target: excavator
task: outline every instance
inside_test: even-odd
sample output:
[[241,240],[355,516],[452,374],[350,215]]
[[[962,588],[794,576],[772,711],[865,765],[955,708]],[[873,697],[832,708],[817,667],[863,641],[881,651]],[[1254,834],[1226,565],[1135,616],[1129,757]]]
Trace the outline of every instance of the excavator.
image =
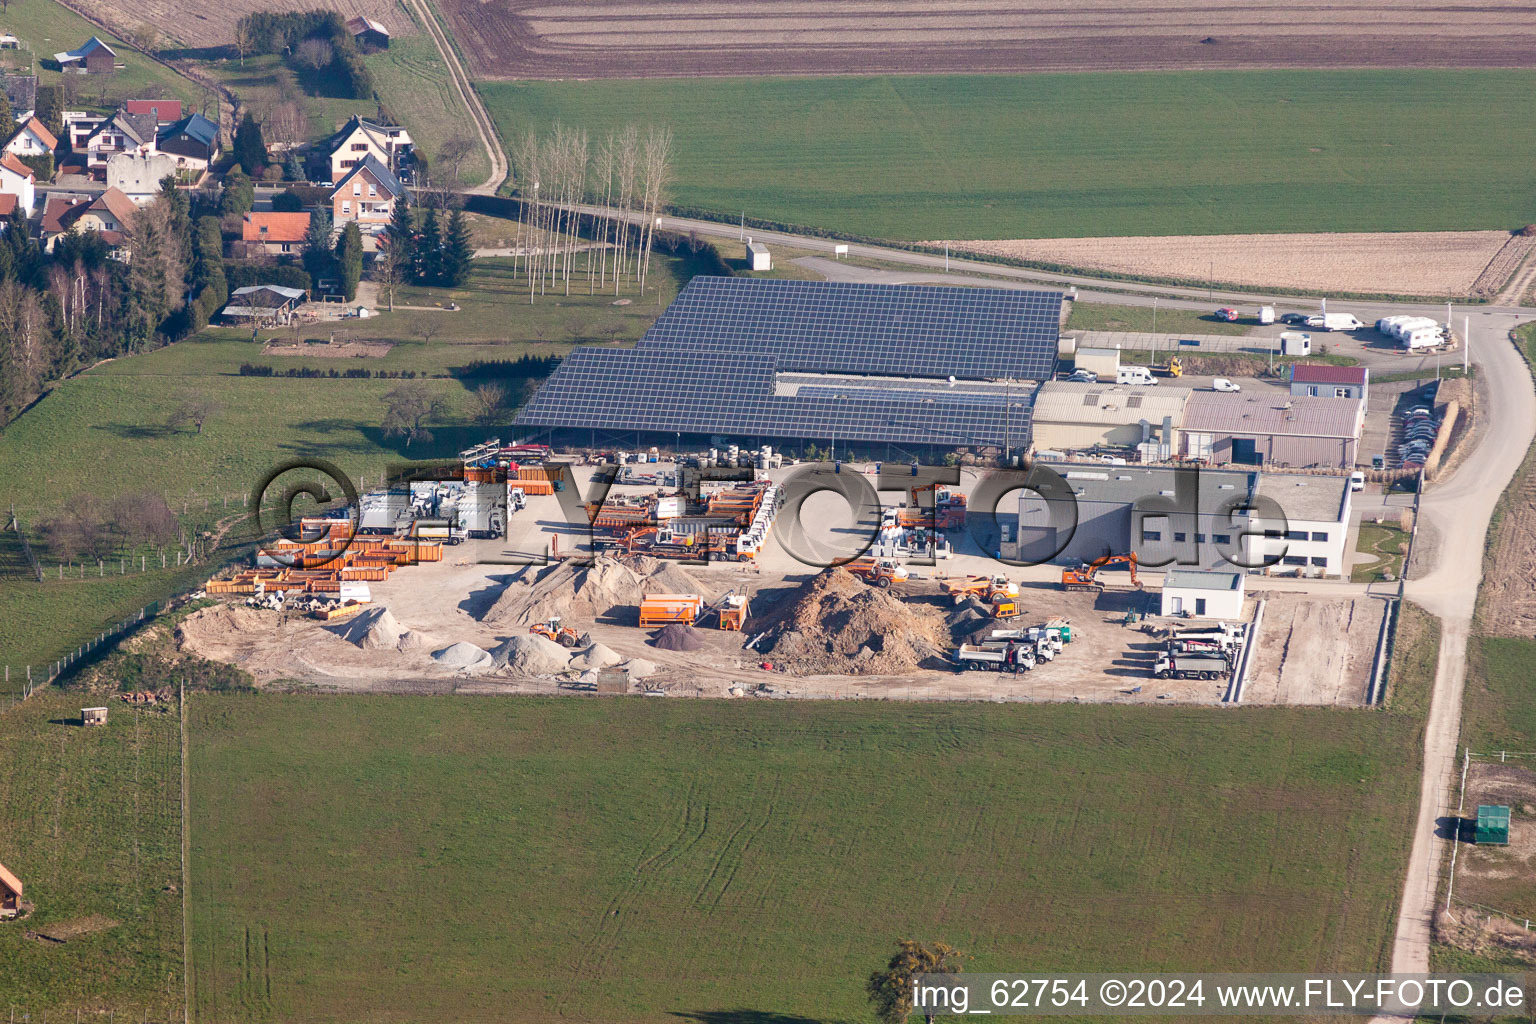
[[529,629],[530,634],[538,635],[555,642],[566,648],[574,648],[582,644],[582,637],[574,628],[564,625],[559,617],[553,617],[546,621],[533,624]]
[[1141,584],[1137,577],[1138,556],[1134,553],[1122,555],[1106,554],[1075,569],[1063,569],[1061,584],[1063,588],[1069,590],[1102,590],[1104,586],[1094,578],[1101,569],[1115,565],[1124,565],[1129,571],[1131,584],[1139,589]]

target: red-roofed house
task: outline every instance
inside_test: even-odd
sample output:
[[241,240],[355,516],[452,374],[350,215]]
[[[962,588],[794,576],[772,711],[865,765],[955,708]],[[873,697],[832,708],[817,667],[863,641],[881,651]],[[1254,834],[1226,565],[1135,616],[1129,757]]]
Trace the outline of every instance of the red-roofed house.
[[277,255],[298,252],[307,233],[311,215],[307,212],[250,212],[245,214],[242,226],[242,241],[246,247],[248,256],[258,247],[267,253]]
[[23,885],[19,879],[1,863],[0,866],[0,918],[16,917],[21,909],[21,902],[23,894]]
[[40,226],[45,250],[51,252],[58,237],[66,233],[94,199],[90,195],[52,193],[48,197],[43,210]]
[[16,196],[16,202],[26,215],[30,217],[35,204],[34,177],[33,171],[17,157],[9,152],[0,154],[0,192]]
[[37,117],[31,117],[19,126],[10,139],[5,142],[3,151],[20,157],[34,157],[53,154],[60,144],[57,138]]
[[182,105],[180,100],[149,99],[127,100],[124,107],[129,114],[153,114],[158,124],[163,126],[181,120],[182,116]]
[[1291,395],[1298,397],[1324,397],[1365,399],[1367,395],[1369,369],[1361,366],[1337,366],[1326,364],[1299,363],[1292,366],[1291,381]]

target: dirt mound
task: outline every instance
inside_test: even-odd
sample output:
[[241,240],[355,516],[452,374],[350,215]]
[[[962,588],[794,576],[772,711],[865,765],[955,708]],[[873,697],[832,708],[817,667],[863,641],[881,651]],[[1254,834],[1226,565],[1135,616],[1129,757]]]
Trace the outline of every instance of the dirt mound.
[[220,603],[194,612],[182,620],[174,633],[179,646],[202,639],[225,640],[230,635],[254,630],[265,631],[271,630],[276,623],[278,616],[276,612],[237,605]]
[[884,591],[869,586],[842,569],[822,573],[803,585],[786,607],[764,622],[754,622],[749,631],[765,630],[767,635],[757,648],[774,663],[803,674],[843,673],[858,674],[906,674],[916,671],[924,659],[941,654],[950,641],[948,626],[942,613],[933,608],[908,604]]
[[410,630],[402,633],[396,645],[397,649],[403,653],[416,653],[430,648],[435,642],[432,637],[417,630]]
[[676,564],[643,557],[623,560],[599,557],[588,568],[565,563],[552,566],[531,579],[525,576],[511,583],[481,617],[484,622],[507,627],[524,626],[558,617],[572,624],[591,622],[615,609],[636,607],[647,593],[708,593],[697,578]]
[[567,670],[569,662],[569,652],[562,646],[542,636],[531,634],[513,636],[488,652],[495,665],[515,675],[534,676],[559,674]]
[[673,623],[664,627],[656,633],[651,641],[652,645],[660,649],[672,651],[691,651],[701,649],[705,644],[699,632],[690,626],[679,623]]
[[994,621],[989,606],[975,597],[971,597],[963,602],[947,615],[946,619],[952,640],[958,642],[982,630],[990,630]]
[[468,670],[483,670],[493,667],[494,662],[490,654],[476,645],[461,641],[432,653],[432,658],[444,667]]
[[654,674],[659,669],[656,664],[645,659],[635,658],[622,663],[619,667],[626,672],[631,679],[641,679]]
[[570,663],[570,668],[584,670],[595,670],[608,667],[617,664],[623,660],[620,655],[601,643],[596,643],[573,658]]
[[366,610],[327,628],[334,634],[363,649],[397,648],[405,631],[386,607],[378,607]]

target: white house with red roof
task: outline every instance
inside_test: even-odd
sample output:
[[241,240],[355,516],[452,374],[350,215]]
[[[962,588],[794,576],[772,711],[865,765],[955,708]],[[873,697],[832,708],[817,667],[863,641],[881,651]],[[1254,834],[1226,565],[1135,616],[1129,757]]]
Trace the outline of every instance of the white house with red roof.
[[1369,370],[1363,366],[1338,366],[1326,364],[1298,363],[1292,366],[1290,392],[1295,397],[1324,397],[1358,399],[1363,400],[1367,397]]
[[17,205],[21,208],[26,216],[31,217],[35,204],[35,173],[15,155],[6,152],[0,155],[0,194],[15,195]]

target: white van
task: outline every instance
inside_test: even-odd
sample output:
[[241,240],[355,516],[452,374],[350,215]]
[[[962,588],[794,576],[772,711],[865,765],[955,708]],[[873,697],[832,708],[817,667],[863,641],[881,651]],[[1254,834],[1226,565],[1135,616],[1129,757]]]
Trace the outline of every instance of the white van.
[[1329,313],[1324,316],[1322,327],[1328,331],[1351,331],[1359,329],[1365,326],[1363,322],[1359,321],[1353,314],[1341,313]]
[[1118,368],[1116,382],[1118,384],[1157,386],[1158,382],[1148,367],[1140,365],[1123,365]]

